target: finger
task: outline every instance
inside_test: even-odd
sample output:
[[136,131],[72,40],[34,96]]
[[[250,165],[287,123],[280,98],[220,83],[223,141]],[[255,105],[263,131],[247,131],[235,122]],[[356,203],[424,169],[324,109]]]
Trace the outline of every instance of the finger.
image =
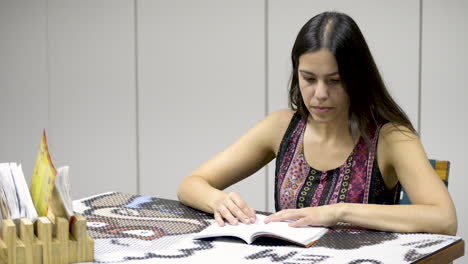
[[283,218],[284,216],[281,214],[273,214],[275,215],[271,215],[267,217],[264,221],[265,223],[276,222],[284,221]]
[[237,225],[238,223],[238,222],[237,218],[233,216],[231,212],[226,206],[222,205],[219,209],[219,212],[222,218],[226,220],[232,225]]
[[252,208],[251,209],[251,218],[250,216],[251,223],[255,223],[257,219],[255,210]]
[[229,210],[233,216],[241,221],[246,224],[249,224],[250,222],[249,217],[246,215],[244,213],[237,205],[234,201],[230,200],[227,200],[225,204],[225,205]]
[[[243,220],[244,223],[255,222],[255,214],[255,210],[249,206],[241,196],[236,193],[232,192],[230,194],[229,192],[229,197],[241,212],[238,213],[239,218]],[[253,219],[254,221],[250,221]]]
[[273,219],[275,217],[276,213],[272,213],[274,214],[269,215],[264,219],[264,223],[268,223],[273,221],[270,219]]
[[219,212],[215,212],[214,215],[215,220],[220,227],[222,227],[226,224],[225,223],[222,217]]
[[307,219],[308,218],[304,217],[302,218],[301,218],[295,221],[288,224],[289,226],[294,227],[304,227],[310,225],[307,223]]
[[271,215],[266,218],[265,221],[266,223],[271,222],[277,222],[282,221],[295,220],[302,217],[300,213],[297,209],[286,209]]
[[273,214],[272,214],[266,217],[264,220],[265,223],[274,222],[280,221],[281,217],[280,215],[283,213],[278,212]]

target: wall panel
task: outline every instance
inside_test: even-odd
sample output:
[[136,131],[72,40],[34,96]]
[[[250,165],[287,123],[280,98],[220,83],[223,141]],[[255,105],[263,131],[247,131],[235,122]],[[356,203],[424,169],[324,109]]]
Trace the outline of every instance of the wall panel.
[[[178,185],[184,176],[232,143],[264,116],[265,107],[264,84],[264,1],[257,0],[227,1],[205,0],[198,1],[182,0],[138,0],[138,14],[139,124],[141,193],[175,199]],[[230,188],[241,193],[252,206],[261,210],[265,209],[264,172],[260,171],[248,179]]]
[[0,106],[0,121],[1,125],[0,138],[0,162],[14,162],[21,163],[26,178],[29,183],[32,174],[34,163],[38,152],[42,130],[48,127],[48,96],[46,42],[46,0],[31,1],[25,0],[1,0],[0,5]]
[[134,6],[133,1],[123,0],[83,0],[67,1],[49,0],[48,5],[48,44],[50,71],[50,126],[49,133],[50,147],[56,167],[70,165],[73,197],[77,198],[107,191],[119,191],[136,193],[136,122],[135,87]]
[[[466,173],[467,169],[466,154],[468,147],[468,124],[465,116],[468,111],[466,100],[468,96],[468,77],[465,72],[466,63],[468,59],[468,54],[465,49],[468,45],[468,19],[466,15],[468,8],[468,2],[462,0],[438,1],[425,0],[423,3],[422,74],[421,131],[421,137],[429,157],[436,159],[451,160],[449,184],[449,190],[457,208],[459,228],[458,235],[466,238],[468,231],[468,209],[466,201],[466,192],[465,188],[468,184]],[[468,263],[467,257],[455,263]]]

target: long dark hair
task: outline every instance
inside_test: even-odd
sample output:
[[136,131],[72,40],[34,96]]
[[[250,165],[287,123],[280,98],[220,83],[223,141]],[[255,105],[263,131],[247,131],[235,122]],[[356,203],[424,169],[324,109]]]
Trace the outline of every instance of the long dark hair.
[[299,32],[293,47],[291,56],[292,62],[292,69],[289,94],[289,106],[306,119],[309,113],[303,101],[299,87],[298,74],[299,57],[305,53],[317,51],[323,48],[328,49],[336,58],[339,74],[344,88],[350,98],[349,119],[348,127],[354,138],[358,130],[366,142],[370,144],[370,127],[389,122],[396,125],[403,125],[416,134],[416,132],[408,117],[389,94],[379,72],[366,42],[358,26],[352,18],[345,14],[336,12],[325,12],[311,18],[302,28]]

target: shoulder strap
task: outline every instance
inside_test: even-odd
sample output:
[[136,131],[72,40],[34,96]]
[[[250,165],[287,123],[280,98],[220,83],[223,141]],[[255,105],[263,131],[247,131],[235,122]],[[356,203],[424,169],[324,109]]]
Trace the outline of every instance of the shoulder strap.
[[375,158],[377,154],[377,145],[379,137],[380,130],[383,125],[378,125],[375,129],[373,135],[370,147],[368,151],[367,168],[367,174],[364,192],[363,203],[367,204],[369,200],[369,196],[370,186],[372,175],[374,163]]
[[285,160],[285,155],[291,147],[293,137],[298,136],[296,132],[298,128],[302,123],[304,119],[297,113],[295,113],[292,118],[280,144],[280,145],[276,159],[275,178],[275,187],[274,191],[275,203],[275,207],[276,211],[280,211],[279,196],[280,191],[278,189],[281,184],[282,178],[287,170],[289,166],[290,160]]

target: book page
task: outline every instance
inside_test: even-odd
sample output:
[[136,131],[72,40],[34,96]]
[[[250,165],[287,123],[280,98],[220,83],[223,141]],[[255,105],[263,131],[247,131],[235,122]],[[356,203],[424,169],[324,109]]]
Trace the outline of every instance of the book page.
[[22,166],[10,161],[9,163],[0,163],[0,190],[1,210],[0,208],[2,218],[9,219],[29,218],[32,221],[36,220],[37,216],[36,210],[33,205],[28,186],[22,170]]
[[264,223],[265,215],[257,214],[257,219],[255,224],[246,224],[240,223],[237,225],[231,225],[227,223],[224,227],[220,227],[216,222],[211,225],[199,233],[195,234],[194,238],[220,237],[221,236],[233,236],[238,237],[250,244],[257,238],[261,236],[267,236],[279,238],[306,246],[315,241],[328,231],[328,228],[322,227],[304,227],[300,228],[294,227],[290,227],[288,222],[271,222],[267,224]]
[[51,204],[52,209],[55,216],[67,217],[69,220],[73,214],[73,208],[72,201],[70,184],[69,179],[69,166],[64,166],[57,169],[56,181],[55,182],[55,187],[52,195]]
[[[257,232],[255,234],[256,237],[260,236],[265,235],[276,237],[293,242],[298,243],[305,246],[317,240],[326,233],[329,229],[325,227],[315,227],[311,226],[301,227],[290,227],[288,222],[271,222],[265,225],[262,220]],[[264,219],[267,216],[260,216]]]
[[33,223],[37,219],[38,215],[32,200],[26,179],[25,179],[21,164],[16,166],[16,163],[10,163],[11,168],[13,177],[17,186],[17,193],[20,211],[20,217],[30,219]]
[[17,187],[15,184],[10,165],[10,163],[0,163],[0,180],[1,184],[0,188],[2,189],[1,196],[2,194],[2,199],[5,203],[6,211],[5,209],[4,215],[8,218],[16,219],[20,217],[18,200],[17,193]]
[[[259,225],[253,224],[248,225],[246,224],[240,223],[237,225],[232,225],[226,222],[225,226],[221,227],[215,222],[200,232],[194,235],[193,239],[204,238],[217,237],[226,236],[230,236],[237,237],[242,239],[249,244],[253,242],[252,237],[258,230],[255,228]],[[256,222],[259,222],[258,217]]]

